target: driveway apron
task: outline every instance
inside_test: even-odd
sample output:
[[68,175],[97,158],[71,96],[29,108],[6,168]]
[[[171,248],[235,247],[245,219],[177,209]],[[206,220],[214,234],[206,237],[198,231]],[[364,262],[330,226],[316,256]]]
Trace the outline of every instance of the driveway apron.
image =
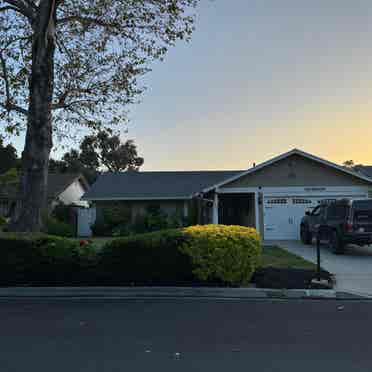
[[[321,266],[336,276],[336,291],[351,292],[372,295],[372,246],[364,247],[352,246],[348,246],[344,255],[334,255],[328,246],[321,246]],[[305,245],[298,241],[265,241],[265,245],[276,245],[304,258],[309,261],[316,263],[316,248],[315,244],[309,245]]]

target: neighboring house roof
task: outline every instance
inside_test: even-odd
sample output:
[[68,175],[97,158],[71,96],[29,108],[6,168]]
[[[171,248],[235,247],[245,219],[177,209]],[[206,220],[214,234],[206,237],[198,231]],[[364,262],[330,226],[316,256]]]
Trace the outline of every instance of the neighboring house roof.
[[372,166],[358,166],[354,169],[358,172],[361,173],[366,176],[372,179]]
[[[64,191],[65,191],[67,187],[77,180],[79,180],[83,186],[86,191],[89,186],[83,175],[79,174],[61,173],[63,174],[51,173],[48,177],[48,190],[47,195],[48,199],[54,199]],[[0,199],[15,199],[19,198],[19,184],[15,182],[1,185],[0,186]]]
[[54,198],[61,194],[69,186],[77,180],[80,182],[85,190],[88,190],[89,185],[85,178],[82,174],[58,173],[53,173],[48,175],[48,198]]
[[141,172],[129,171],[131,172],[113,173],[103,173],[84,196],[81,200],[143,200],[166,199],[188,199],[206,187],[243,172],[244,171],[185,171],[163,172]]
[[238,174],[209,186],[203,189],[202,192],[207,192],[217,188],[223,186],[240,178],[246,175],[251,174],[263,168],[289,157],[293,155],[298,155],[303,157],[317,162],[347,174],[358,178],[368,182],[372,184],[372,178],[364,174],[351,170],[347,169],[344,167],[336,164],[303,151],[298,149],[294,149],[290,151],[273,158],[256,166]]

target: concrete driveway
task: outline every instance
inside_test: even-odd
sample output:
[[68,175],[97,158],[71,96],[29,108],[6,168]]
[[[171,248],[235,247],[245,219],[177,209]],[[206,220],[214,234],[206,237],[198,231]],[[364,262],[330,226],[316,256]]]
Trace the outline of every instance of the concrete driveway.
[[[323,246],[321,248],[321,266],[336,276],[336,290],[341,291],[372,295],[372,246],[364,247],[352,246],[348,246],[344,255],[336,255],[331,252],[330,248]],[[316,263],[316,248],[315,243],[309,246],[305,245],[298,241],[269,241],[264,244],[277,245],[312,262]]]

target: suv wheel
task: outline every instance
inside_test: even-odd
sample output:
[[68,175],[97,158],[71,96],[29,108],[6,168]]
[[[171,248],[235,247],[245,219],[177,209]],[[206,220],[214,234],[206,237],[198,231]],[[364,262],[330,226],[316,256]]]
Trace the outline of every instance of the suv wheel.
[[345,250],[344,244],[343,243],[339,237],[336,231],[332,231],[331,234],[330,241],[330,245],[332,250],[334,254],[344,254]]
[[308,228],[304,225],[301,225],[300,230],[300,235],[302,243],[306,245],[310,245],[312,242],[312,235]]

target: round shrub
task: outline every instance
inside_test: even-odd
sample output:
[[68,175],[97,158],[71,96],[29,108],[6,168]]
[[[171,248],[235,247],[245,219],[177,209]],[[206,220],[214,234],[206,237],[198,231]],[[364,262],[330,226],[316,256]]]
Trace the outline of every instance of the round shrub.
[[255,229],[241,226],[209,225],[204,226],[194,226],[186,228],[182,231],[187,236],[186,242],[182,247],[182,251],[189,255],[192,259],[194,268],[193,271],[196,276],[203,281],[213,279],[217,279],[229,284],[236,285],[248,284],[254,272],[258,266],[262,250],[261,240],[260,236]]

